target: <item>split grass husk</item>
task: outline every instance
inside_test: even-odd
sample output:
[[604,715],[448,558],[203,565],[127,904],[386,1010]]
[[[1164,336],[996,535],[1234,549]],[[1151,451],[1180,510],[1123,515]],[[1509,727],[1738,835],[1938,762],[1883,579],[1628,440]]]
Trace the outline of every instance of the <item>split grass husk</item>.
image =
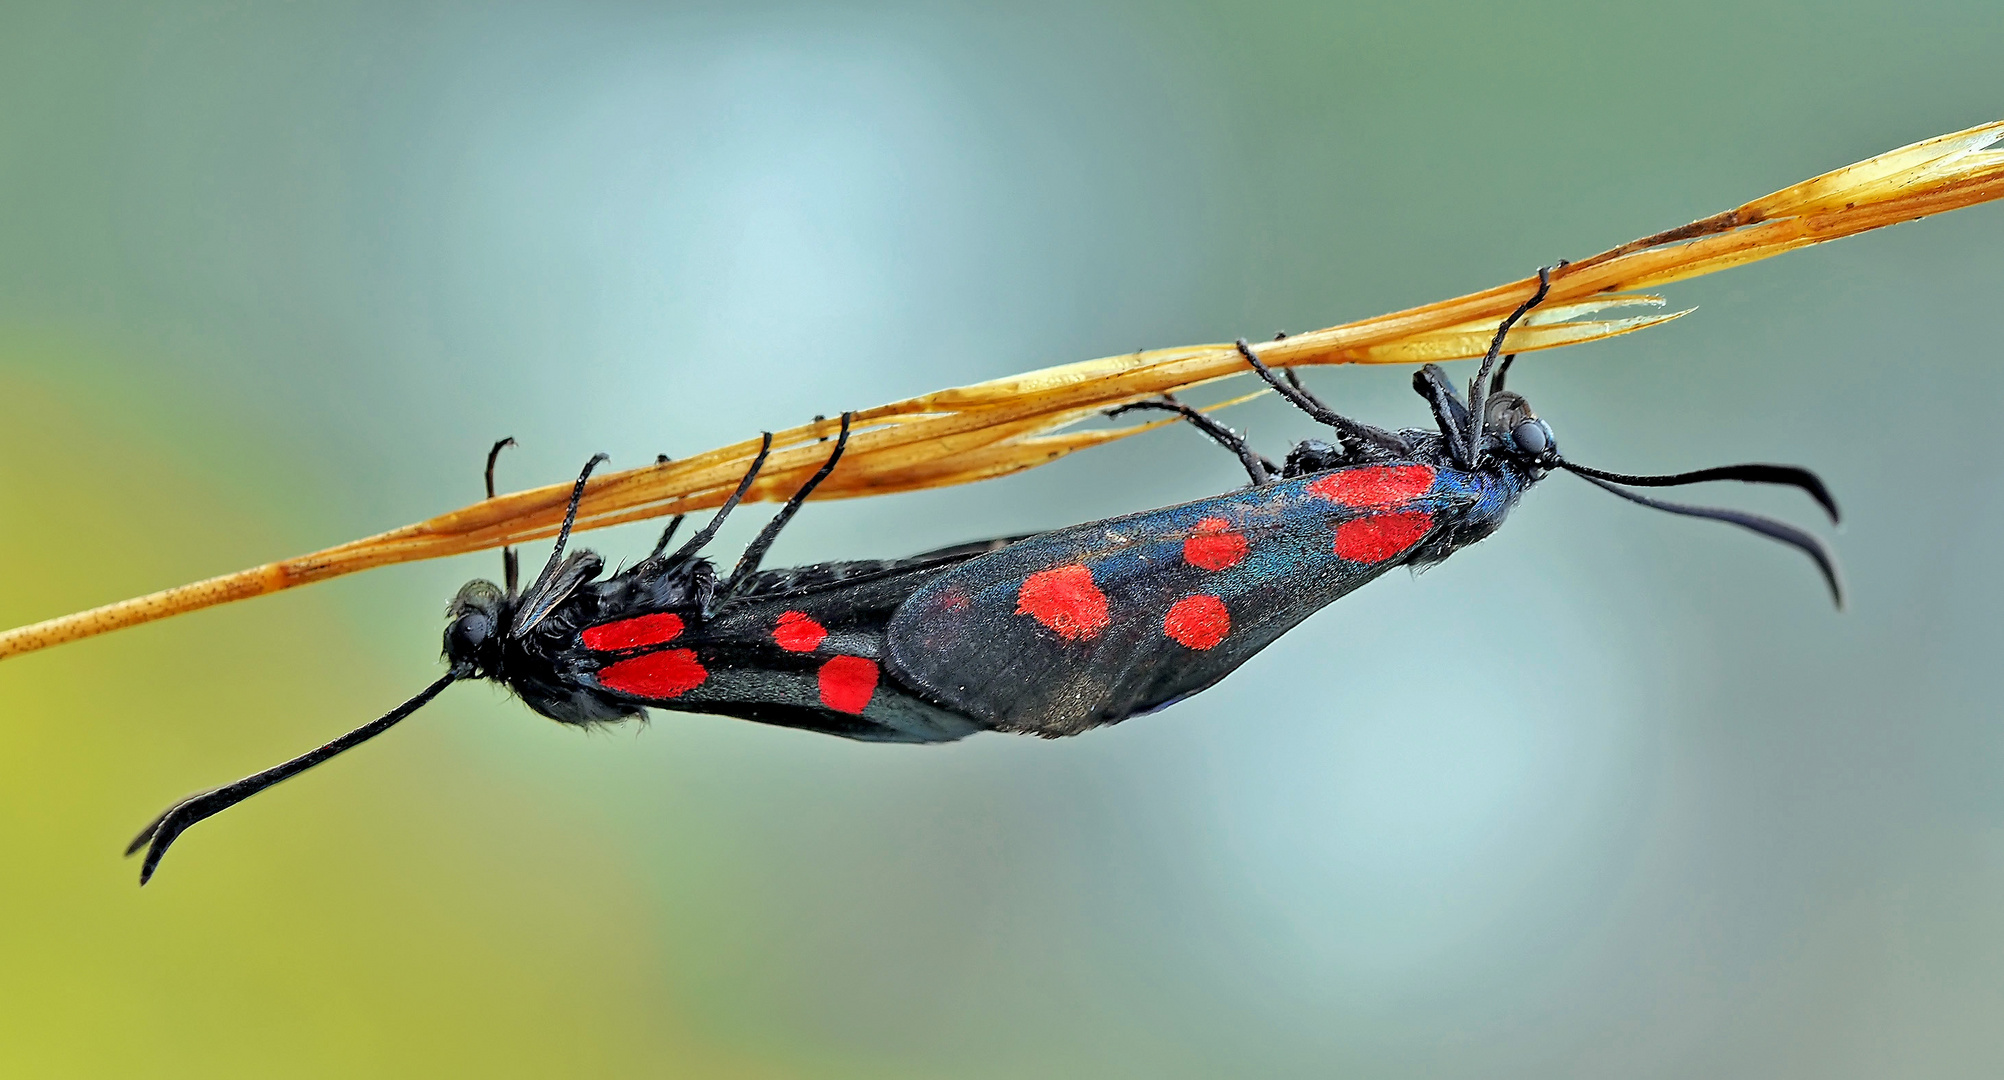
[[[1801,248],[2004,197],[2004,120],[1897,149],[1799,183],[1708,218],[1630,242],[1557,270],[1545,305],[1508,337],[1507,350],[1528,351],[1587,342],[1661,325],[1685,312],[1633,312],[1663,305],[1659,297],[1637,293]],[[857,413],[847,453],[815,498],[847,498],[955,485],[1014,473],[1158,426],[1066,430],[1106,409],[1242,374],[1244,362],[1229,343],[1145,351],[1070,364],[898,401]],[[567,482],[501,496],[375,536],[0,633],[0,658],[379,566],[484,550],[554,536],[572,486]],[[1479,292],[1262,344],[1259,355],[1271,366],[1420,363],[1480,356],[1498,321],[1536,288],[1532,276]],[[761,443],[756,437],[686,459],[603,475],[590,483],[575,526],[580,530],[717,507],[740,480]],[[772,455],[747,499],[781,501],[821,464],[838,421],[826,420],[775,433]]]

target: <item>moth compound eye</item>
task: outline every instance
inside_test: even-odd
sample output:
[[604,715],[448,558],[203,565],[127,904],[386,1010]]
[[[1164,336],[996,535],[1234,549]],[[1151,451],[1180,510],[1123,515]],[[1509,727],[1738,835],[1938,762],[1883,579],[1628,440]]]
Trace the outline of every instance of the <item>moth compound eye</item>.
[[446,639],[447,656],[454,660],[473,660],[493,633],[493,622],[483,613],[468,613],[454,620],[447,630]]
[[1533,457],[1542,456],[1552,448],[1554,441],[1550,428],[1541,420],[1535,419],[1528,419],[1517,424],[1512,433],[1512,438],[1518,448],[1524,453]]

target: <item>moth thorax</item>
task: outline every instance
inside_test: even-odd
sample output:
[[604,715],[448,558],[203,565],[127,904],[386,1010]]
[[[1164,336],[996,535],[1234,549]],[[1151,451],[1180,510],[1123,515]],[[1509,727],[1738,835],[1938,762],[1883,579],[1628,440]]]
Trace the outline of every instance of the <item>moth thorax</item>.
[[492,670],[503,634],[506,598],[502,590],[491,582],[475,580],[462,587],[448,607],[447,615],[451,620],[444,634],[444,654],[453,671],[465,674]]

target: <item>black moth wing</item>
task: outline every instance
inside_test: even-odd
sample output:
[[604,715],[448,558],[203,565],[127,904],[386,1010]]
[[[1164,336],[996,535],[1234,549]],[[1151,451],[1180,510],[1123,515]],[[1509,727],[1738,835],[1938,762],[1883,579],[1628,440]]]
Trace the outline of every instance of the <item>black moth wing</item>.
[[1032,533],[957,544],[899,559],[837,561],[761,571],[746,581],[734,595],[733,600],[780,599],[803,595],[836,585],[867,585],[886,578],[908,579],[909,575],[938,570],[994,551],[1028,538]]
[[[1480,497],[1461,474],[1420,465],[1338,470],[1255,487],[1227,495],[1042,534],[935,574],[890,620],[887,666],[894,677],[926,697],[995,729],[1062,737],[1166,706],[1217,682],[1310,614],[1402,562],[1454,527]],[[1411,490],[1376,506],[1349,506],[1334,497],[1346,473],[1360,488],[1405,483]]]
[[[974,722],[909,694],[882,675],[883,645],[891,615],[916,589],[948,567],[994,550],[1012,538],[962,545],[903,560],[828,563],[762,572],[745,582],[704,620],[688,609],[654,614],[651,625],[637,622],[650,616],[626,614],[583,629],[573,646],[577,680],[625,704],[723,715],[867,741],[950,742],[980,729]],[[643,626],[654,640],[636,647],[620,647],[623,626]]]

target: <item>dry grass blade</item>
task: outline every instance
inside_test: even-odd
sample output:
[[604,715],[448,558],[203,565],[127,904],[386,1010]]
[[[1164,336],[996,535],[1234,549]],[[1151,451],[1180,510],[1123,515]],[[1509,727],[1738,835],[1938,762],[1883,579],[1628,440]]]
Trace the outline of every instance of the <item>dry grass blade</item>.
[[[2004,196],[2004,120],[1901,148],[1778,191],[1723,213],[1603,252],[1555,273],[1547,306],[1511,335],[1508,349],[1522,351],[1584,342],[1659,325],[1683,312],[1594,320],[1584,316],[1661,300],[1619,292],[1651,288],[1819,243]],[[1062,431],[1108,408],[1239,374],[1243,363],[1230,345],[1204,345],[1150,351],[1066,365],[909,399],[862,412],[843,463],[816,494],[820,498],[851,497],[960,484],[1018,471],[1146,429]],[[564,483],[499,497],[413,525],[329,549],[0,633],[0,658],[208,606],[393,563],[471,552],[554,535],[571,486]],[[1352,363],[1414,363],[1480,355],[1496,322],[1531,292],[1535,279],[1527,278],[1473,294],[1261,345],[1261,357],[1274,366]],[[694,458],[605,475],[591,484],[579,514],[579,530],[721,505],[760,445],[751,439]],[[817,441],[834,433],[832,419],[776,433],[774,455],[749,498],[782,500],[818,466],[826,453]]]

